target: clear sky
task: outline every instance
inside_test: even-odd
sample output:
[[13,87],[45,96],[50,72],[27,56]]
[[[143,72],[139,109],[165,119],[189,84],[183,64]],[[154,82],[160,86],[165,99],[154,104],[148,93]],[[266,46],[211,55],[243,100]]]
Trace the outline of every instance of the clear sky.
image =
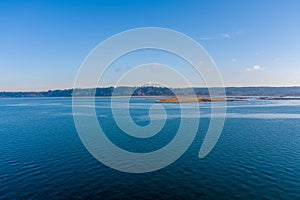
[[235,0],[214,0],[180,1],[170,0],[102,1],[90,0],[80,1],[48,0],[34,1],[27,1],[1,0],[0,5],[0,91],[20,91],[58,89],[72,87],[78,68],[90,51],[98,44],[112,35],[128,29],[151,26],[169,28],[179,31],[191,37],[201,44],[215,61],[221,72],[226,86],[289,86],[300,85],[300,0],[249,0],[245,1]]

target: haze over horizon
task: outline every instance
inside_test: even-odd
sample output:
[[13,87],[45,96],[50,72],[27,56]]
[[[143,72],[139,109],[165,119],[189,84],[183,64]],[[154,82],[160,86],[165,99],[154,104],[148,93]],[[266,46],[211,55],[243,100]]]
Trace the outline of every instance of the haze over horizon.
[[[7,1],[0,2],[0,24],[1,28],[0,37],[0,91],[44,91],[56,89],[68,89],[73,87],[77,72],[81,64],[92,49],[104,40],[115,34],[130,29],[144,27],[161,27],[176,30],[192,38],[205,48],[216,64],[220,71],[226,87],[263,86],[300,86],[300,62],[299,57],[300,45],[300,2],[296,0],[278,1],[267,0],[236,1],[155,1],[46,1]],[[160,62],[167,64],[186,74],[194,87],[203,87],[202,82],[198,83],[189,67],[181,61],[168,54],[156,51],[144,51],[130,55],[113,64],[102,85],[104,87],[112,85],[111,81],[123,74],[129,69],[141,63]],[[145,76],[136,76],[123,84],[131,86],[143,85],[146,78],[151,78],[151,76],[163,75],[152,66]],[[166,76],[166,81],[172,87],[185,87],[180,81],[174,80]]]

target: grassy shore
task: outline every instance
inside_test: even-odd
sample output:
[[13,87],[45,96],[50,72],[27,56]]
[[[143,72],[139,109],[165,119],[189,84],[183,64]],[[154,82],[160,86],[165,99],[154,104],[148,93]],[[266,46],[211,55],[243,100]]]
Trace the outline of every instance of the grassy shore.
[[240,101],[244,101],[246,100],[235,99],[217,98],[213,98],[193,97],[182,96],[180,97],[174,97],[159,99],[155,99],[156,102],[163,103],[184,103],[201,102],[233,102]]

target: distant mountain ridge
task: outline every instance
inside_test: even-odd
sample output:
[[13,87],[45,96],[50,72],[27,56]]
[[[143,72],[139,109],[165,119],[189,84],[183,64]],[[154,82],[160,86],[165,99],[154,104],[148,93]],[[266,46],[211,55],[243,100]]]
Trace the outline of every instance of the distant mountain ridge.
[[[174,94],[169,88],[165,87],[146,86],[138,87],[124,87],[113,88],[115,87],[107,87],[92,89],[75,89],[73,92],[73,89],[55,90],[44,91],[38,92],[0,92],[0,97],[72,97],[72,95],[77,96],[93,96],[95,91],[95,96],[105,97],[114,96],[174,96]],[[296,86],[297,87],[225,87],[226,95],[231,96],[277,96],[281,97],[288,96],[300,96],[300,87]],[[210,94],[208,88],[202,88],[194,87],[196,88],[171,88],[177,95],[186,96],[193,94],[191,89],[199,96],[205,96]],[[219,89],[217,88],[211,88],[214,89]]]

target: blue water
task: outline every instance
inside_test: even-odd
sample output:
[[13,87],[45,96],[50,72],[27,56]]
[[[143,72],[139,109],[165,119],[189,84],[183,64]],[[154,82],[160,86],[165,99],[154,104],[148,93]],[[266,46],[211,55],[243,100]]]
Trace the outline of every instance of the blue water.
[[[102,198],[113,199],[137,198],[142,199],[166,199],[170,198],[181,199],[230,199],[234,198],[247,199],[300,199],[300,101],[264,101],[234,102],[228,103],[226,122],[221,137],[212,152],[204,159],[198,159],[199,149],[208,126],[210,107],[208,102],[200,104],[201,119],[198,133],[192,145],[176,162],[158,171],[142,174],[130,174],[117,171],[102,164],[90,155],[81,142],[75,128],[72,113],[71,98],[20,98],[18,99],[0,99],[0,199],[98,199]],[[110,98],[97,98],[96,103],[99,120],[108,137],[117,145],[127,150],[135,152],[149,152],[160,148],[167,144],[175,135],[180,118],[180,111],[177,104],[165,104],[168,116],[165,128],[157,135],[150,139],[135,139],[124,134],[115,124],[110,109]],[[147,109],[154,101],[139,98],[131,99],[131,114],[136,123],[143,126],[150,122]],[[192,112],[187,118],[195,117]],[[124,100],[120,99],[121,108]]]

